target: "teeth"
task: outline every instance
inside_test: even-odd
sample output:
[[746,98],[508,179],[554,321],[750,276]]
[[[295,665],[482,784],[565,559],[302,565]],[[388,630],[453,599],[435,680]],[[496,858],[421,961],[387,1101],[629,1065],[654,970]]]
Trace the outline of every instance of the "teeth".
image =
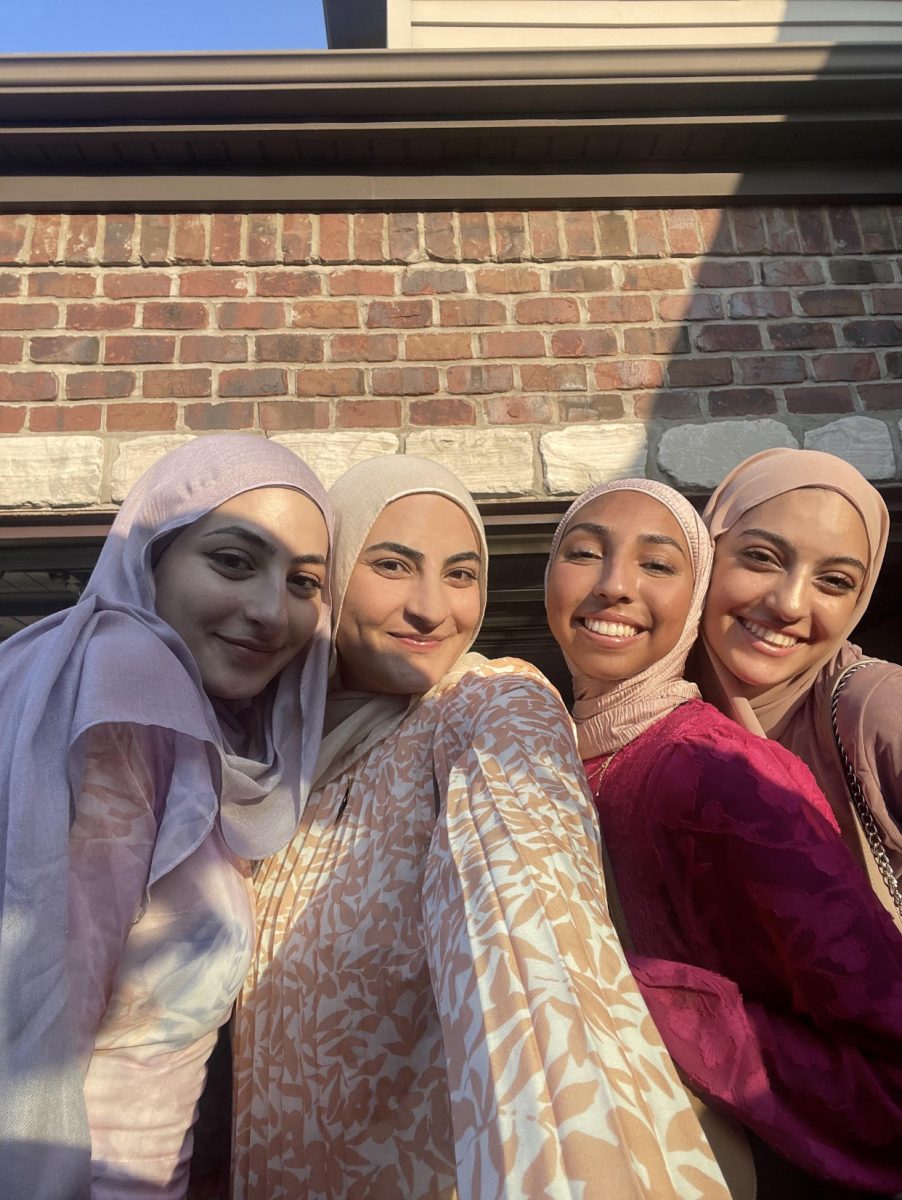
[[800,639],[789,635],[783,634],[748,620],[743,620],[742,623],[746,629],[756,637],[776,647],[787,648],[797,645]]
[[629,637],[634,636],[640,631],[630,625],[589,619],[585,617],[584,622],[587,629],[598,634],[613,637]]

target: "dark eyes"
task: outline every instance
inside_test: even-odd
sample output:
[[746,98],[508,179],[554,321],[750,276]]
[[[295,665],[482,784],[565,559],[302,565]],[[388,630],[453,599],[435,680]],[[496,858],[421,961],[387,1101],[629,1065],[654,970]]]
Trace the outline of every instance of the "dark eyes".
[[[239,549],[226,548],[207,552],[207,556],[218,572],[227,578],[236,579],[245,579],[255,571],[257,565],[251,555]],[[289,576],[287,582],[296,593],[305,596],[313,596],[322,589],[323,583],[317,576],[304,572],[299,572]]]
[[227,572],[238,573],[252,570],[254,566],[252,559],[247,553],[239,550],[226,549],[209,552],[208,557],[215,564]]
[[[564,561],[579,563],[592,563],[601,562],[604,558],[604,553],[600,548],[576,545],[565,550],[563,554]],[[639,560],[638,565],[649,573],[655,575],[677,575],[677,568],[668,559],[651,557]]]
[[[782,569],[783,564],[774,552],[764,547],[748,547],[741,552],[741,560],[752,569],[759,568],[771,568]],[[842,594],[847,594],[858,589],[858,581],[840,572],[832,572],[817,577],[817,583],[831,591]]]
[[[395,558],[388,558],[375,560],[371,565],[379,572],[390,578],[397,578],[411,573],[411,567],[406,561]],[[444,578],[454,585],[468,585],[478,582],[478,571],[474,568],[467,566],[454,566],[445,573]]]

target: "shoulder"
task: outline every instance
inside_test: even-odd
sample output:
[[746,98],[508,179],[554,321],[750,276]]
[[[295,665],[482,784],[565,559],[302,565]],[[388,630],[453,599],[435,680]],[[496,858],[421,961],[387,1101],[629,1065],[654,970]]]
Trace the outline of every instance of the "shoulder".
[[[837,716],[841,734],[855,733],[866,742],[877,742],[890,737],[897,740],[902,732],[902,666],[880,660],[874,660],[849,673],[837,702]],[[835,681],[831,681],[826,689],[825,702],[830,705]]]
[[533,726],[541,726],[549,735],[560,734],[569,741],[573,740],[572,722],[559,693],[540,671],[529,663],[515,658],[487,659],[477,655],[469,655],[444,679],[432,698],[437,719],[443,724],[451,724],[470,731],[467,736],[486,735],[499,728],[517,725],[524,734]]
[[472,654],[466,656],[443,680],[436,692],[448,700],[454,697],[480,703],[484,705],[501,698],[510,698],[516,695],[530,696],[542,702],[563,707],[563,703],[557,690],[538,669],[526,661],[511,657],[488,659],[480,655]]

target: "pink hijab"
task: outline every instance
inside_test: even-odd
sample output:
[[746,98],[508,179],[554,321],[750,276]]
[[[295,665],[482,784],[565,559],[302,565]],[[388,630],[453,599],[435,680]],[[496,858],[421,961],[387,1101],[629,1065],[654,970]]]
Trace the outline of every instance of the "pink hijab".
[[[882,564],[889,532],[889,513],[880,495],[857,469],[836,456],[824,452],[783,448],[766,450],[747,459],[728,474],[711,497],[702,515],[714,542],[750,510],[774,498],[802,488],[818,488],[837,492],[852,504],[864,523],[869,545],[867,572],[848,624],[836,641],[824,647],[822,657],[797,676],[785,681],[750,701],[739,695],[736,680],[702,637],[703,652],[717,679],[722,696],[710,697],[724,712],[753,733],[780,740],[815,684],[826,685],[836,671],[861,657],[861,652],[847,640],[867,609]],[[793,749],[807,760],[807,756],[793,744]]]
[[555,532],[545,577],[547,594],[548,576],[564,535],[576,516],[586,505],[600,496],[619,491],[634,491],[650,496],[668,509],[680,525],[688,545],[694,580],[690,610],[680,639],[667,655],[638,675],[621,683],[603,696],[592,697],[592,678],[580,674],[574,665],[568,661],[572,676],[575,700],[573,712],[580,755],[584,760],[613,752],[630,742],[682,704],[700,696],[697,687],[683,679],[685,662],[696,637],[712,565],[712,546],[701,518],[680,494],[662,483],[645,479],[623,479],[594,487],[578,498],[566,512]]

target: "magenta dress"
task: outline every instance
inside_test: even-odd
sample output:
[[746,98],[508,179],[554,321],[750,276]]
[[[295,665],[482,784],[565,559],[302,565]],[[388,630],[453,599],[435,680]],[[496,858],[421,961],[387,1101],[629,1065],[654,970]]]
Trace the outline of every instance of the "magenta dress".
[[704,702],[685,703],[603,763],[606,756],[585,761],[636,952],[629,961],[666,1046],[695,1092],[733,1114],[766,1143],[813,1177],[875,1192],[892,1193],[902,1190],[902,940],[840,837],[834,815],[806,766],[777,743],[752,736]]

